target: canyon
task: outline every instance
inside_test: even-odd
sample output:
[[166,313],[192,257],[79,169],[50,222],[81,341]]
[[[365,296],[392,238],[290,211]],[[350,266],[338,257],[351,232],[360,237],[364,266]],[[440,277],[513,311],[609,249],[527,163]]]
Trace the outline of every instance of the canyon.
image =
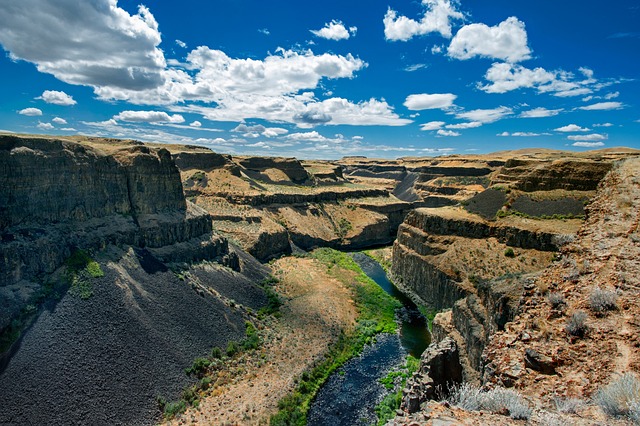
[[[481,415],[436,403],[436,387],[462,383],[517,389],[533,403],[537,423],[550,412],[554,397],[589,397],[616,374],[638,370],[636,307],[638,255],[639,152],[622,148],[578,153],[537,150],[390,160],[349,157],[334,161],[224,155],[201,147],[87,137],[56,138],[0,135],[0,352],[0,395],[3,401],[0,424],[75,423],[90,418],[102,424],[155,424],[161,417],[158,399],[175,400],[193,380],[183,372],[197,358],[245,338],[247,323],[263,324],[260,314],[274,289],[285,297],[283,315],[291,330],[268,342],[268,363],[284,370],[290,361],[278,340],[297,347],[294,366],[273,397],[256,405],[248,423],[259,423],[277,411],[277,403],[353,322],[356,314],[346,289],[303,255],[321,246],[346,251],[380,247],[394,282],[419,305],[435,313],[432,329],[433,344],[423,355],[420,367],[403,390],[403,402],[392,424],[421,424],[451,417],[482,425]],[[588,309],[589,293],[595,285],[617,290],[619,309],[605,316],[590,315],[588,337],[568,339],[563,327],[571,312]],[[207,423],[235,402],[203,392],[203,407],[189,409],[181,420]],[[225,383],[227,395],[246,395],[255,383],[263,395],[270,392],[257,382],[240,378],[236,387]],[[567,422],[605,419],[591,404],[579,415],[557,415]],[[309,290],[300,271],[330,284]],[[562,294],[565,301],[561,312],[547,302],[550,294]],[[553,363],[553,369],[543,373],[531,357]],[[273,371],[258,368],[254,376],[276,381]],[[224,415],[225,422],[244,423],[241,413]],[[314,307],[292,304],[303,293]],[[489,416],[497,424],[510,422],[509,416]],[[267,284],[272,273],[283,278],[276,286]],[[613,366],[602,367],[615,352]],[[87,272],[95,261],[100,273]],[[307,330],[308,338],[300,339],[299,330]]]

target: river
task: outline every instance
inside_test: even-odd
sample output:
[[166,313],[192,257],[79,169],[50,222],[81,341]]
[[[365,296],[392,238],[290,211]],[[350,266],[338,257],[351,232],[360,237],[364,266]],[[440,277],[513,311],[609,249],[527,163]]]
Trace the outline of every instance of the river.
[[398,290],[388,278],[383,268],[374,260],[362,253],[353,253],[353,258],[363,271],[368,276],[389,294],[399,300],[403,306],[398,310],[397,315],[400,322],[400,333],[393,335],[385,334],[378,336],[376,343],[366,347],[361,355],[349,361],[331,376],[317,394],[308,412],[307,421],[309,426],[358,425],[367,425],[376,424],[377,418],[375,412],[376,405],[389,393],[379,381],[393,369],[404,364],[407,353],[418,358],[430,343],[430,337],[425,319],[411,300]]

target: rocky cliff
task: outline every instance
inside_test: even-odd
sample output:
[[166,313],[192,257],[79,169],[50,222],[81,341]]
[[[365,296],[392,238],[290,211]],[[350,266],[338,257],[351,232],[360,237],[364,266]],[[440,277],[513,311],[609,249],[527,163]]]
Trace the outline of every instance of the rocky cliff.
[[[498,177],[503,180],[506,169],[515,177],[514,169],[519,168],[519,178],[511,180],[510,186],[519,190],[588,191],[599,185],[597,194],[586,208],[587,220],[555,222],[541,219],[522,218],[545,225],[537,229],[511,215],[487,221],[471,214],[438,209],[413,211],[401,227],[394,248],[394,274],[402,278],[404,285],[423,296],[426,301],[445,300],[437,307],[450,309],[436,316],[433,326],[433,339],[435,343],[451,338],[459,352],[464,381],[487,386],[516,387],[540,410],[534,413],[535,421],[543,424],[553,417],[568,423],[592,424],[582,419],[611,421],[586,400],[598,389],[610,381],[615,374],[637,369],[638,352],[627,341],[637,327],[629,321],[628,311],[635,309],[631,299],[635,290],[629,271],[637,271],[637,209],[633,210],[640,190],[637,184],[638,159],[624,160],[618,167],[610,160],[606,164],[578,159],[575,165],[564,159],[560,161],[508,161]],[[491,258],[491,251],[478,252],[477,238],[484,239],[488,247],[493,239],[508,244],[501,259],[493,259],[506,267],[498,274],[490,272],[484,259]],[[416,408],[417,401],[422,403],[420,385],[429,381],[418,375],[404,392],[405,415]],[[525,247],[547,250],[559,250],[564,254],[561,261],[527,258]],[[463,262],[444,263],[442,258],[456,248],[452,245],[462,236],[466,236],[467,247],[447,261],[462,256]],[[551,414],[563,400],[579,401],[580,417],[572,416],[565,411]],[[426,401],[419,416],[397,417],[397,424],[407,424],[434,410]],[[598,304],[605,292],[618,301],[610,314]],[[579,311],[585,313],[581,331],[572,335],[572,314]],[[516,272],[509,263],[514,257],[531,266]],[[416,271],[422,271],[421,279],[406,281]],[[452,288],[458,291],[459,298],[454,300]],[[538,194],[544,201],[549,195]],[[464,263],[471,264],[464,273]]]
[[185,201],[179,172],[167,150],[157,150],[142,146],[125,147],[109,154],[86,145],[68,141],[10,136],[0,136],[0,233],[2,237],[0,264],[0,285],[3,311],[0,320],[0,330],[4,330],[12,319],[40,290],[44,276],[53,272],[62,265],[75,249],[100,249],[110,244],[146,247],[166,261],[222,258],[228,254],[227,242],[212,233],[211,219],[204,210]]

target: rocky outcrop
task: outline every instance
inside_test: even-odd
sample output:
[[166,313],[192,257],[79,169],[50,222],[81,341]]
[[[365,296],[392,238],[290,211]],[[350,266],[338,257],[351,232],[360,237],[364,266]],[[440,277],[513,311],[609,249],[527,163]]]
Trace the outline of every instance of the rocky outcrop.
[[435,399],[462,382],[462,368],[460,364],[458,347],[453,339],[446,338],[436,344],[430,345],[421,356],[419,370],[407,381],[407,386],[403,391],[401,410],[410,414],[418,412],[422,403]]
[[604,161],[585,159],[570,159],[566,158],[555,160],[516,158],[508,159],[491,184],[506,183],[517,189],[528,192],[537,191],[545,191],[557,189],[587,191],[595,190],[598,184],[611,169],[613,165],[613,161]]
[[299,160],[292,158],[268,157],[239,157],[235,159],[239,165],[251,171],[261,173],[269,169],[276,169],[284,172],[291,181],[297,184],[303,184],[310,180],[311,177]]
[[[164,261],[185,261],[222,258],[227,254],[226,240],[213,235],[210,217],[204,210],[185,201],[179,173],[168,151],[135,145],[108,154],[75,142],[47,139],[0,136],[0,236],[0,292],[7,315],[2,316],[1,331],[16,312],[38,293],[44,275],[53,273],[76,248],[96,250],[109,245],[147,247]],[[9,290],[21,287],[19,292]]]

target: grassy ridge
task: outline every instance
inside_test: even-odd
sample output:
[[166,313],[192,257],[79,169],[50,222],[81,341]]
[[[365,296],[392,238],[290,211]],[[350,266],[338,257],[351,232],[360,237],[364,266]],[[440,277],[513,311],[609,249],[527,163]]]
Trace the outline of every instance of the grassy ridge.
[[[306,417],[310,404],[320,388],[332,373],[350,359],[361,353],[366,344],[372,342],[378,333],[396,333],[397,325],[395,321],[395,310],[400,307],[400,302],[390,296],[368,277],[362,271],[349,255],[329,248],[322,248],[314,251],[311,256],[326,266],[329,273],[344,283],[352,290],[354,301],[359,312],[357,323],[355,329],[342,333],[333,347],[325,357],[324,361],[307,373],[303,374],[297,387],[292,394],[282,399],[278,404],[279,412],[271,417],[270,425],[306,425]],[[345,274],[345,270],[356,274]]]

